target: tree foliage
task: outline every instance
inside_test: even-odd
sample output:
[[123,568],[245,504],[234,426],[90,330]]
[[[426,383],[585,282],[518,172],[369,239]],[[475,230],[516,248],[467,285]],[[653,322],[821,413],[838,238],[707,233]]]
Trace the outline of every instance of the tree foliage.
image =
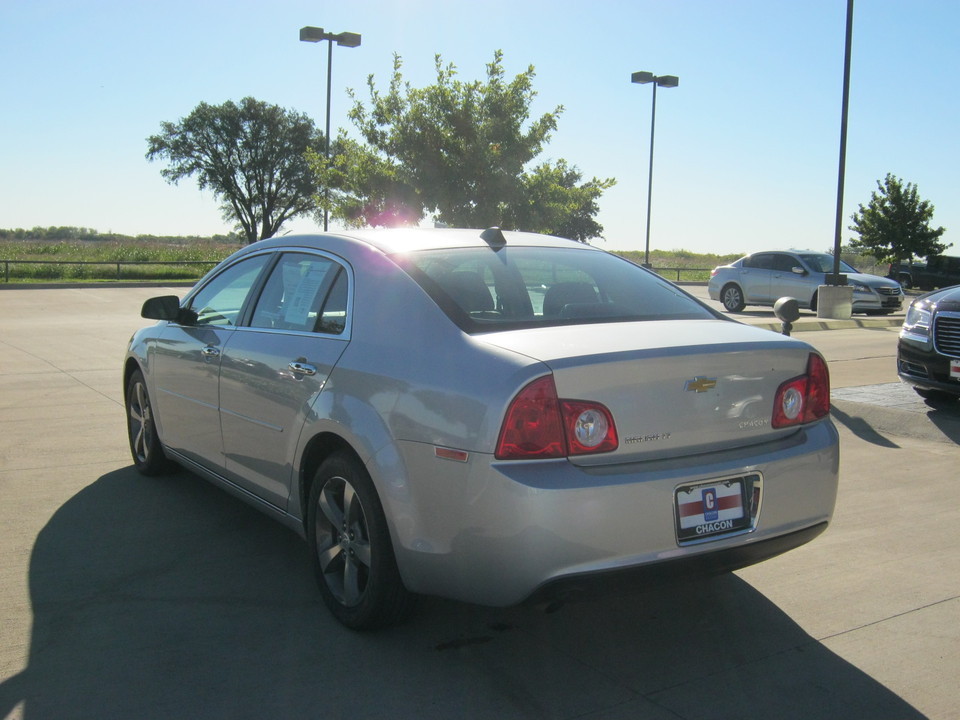
[[288,219],[310,212],[314,209],[314,177],[304,156],[310,146],[323,146],[323,137],[308,116],[246,97],[237,104],[229,100],[221,105],[201,103],[186,117],[176,123],[163,122],[160,133],[148,138],[147,160],[165,159],[169,164],[160,174],[174,185],[185,177],[196,176],[200,189],[209,188],[220,202],[224,218],[235,221],[249,243],[273,236]]
[[529,111],[535,96],[533,66],[510,80],[506,79],[499,50],[486,68],[486,79],[469,82],[460,80],[455,66],[435,57],[436,83],[418,89],[403,80],[401,58],[395,55],[392,78],[385,92],[378,90],[372,75],[369,79],[369,107],[354,97],[350,118],[362,137],[362,143],[341,137],[329,162],[314,154],[311,160],[321,186],[333,188],[329,208],[335,216],[352,224],[386,225],[417,222],[429,213],[441,224],[464,227],[504,226],[514,229],[554,233],[582,241],[599,235],[603,229],[595,220],[601,193],[615,183],[613,179],[583,181],[580,171],[563,160],[531,166],[556,128],[562,105],[532,120]]
[[903,184],[902,180],[889,173],[883,181],[877,181],[878,190],[873,192],[867,205],[860,204],[858,211],[852,216],[853,224],[848,228],[858,233],[860,238],[851,238],[851,247],[865,250],[881,261],[896,262],[908,260],[912,257],[924,257],[940,254],[949,246],[938,241],[945,231],[943,227],[933,228],[930,224],[935,207],[928,201],[920,199],[916,186],[911,183]]

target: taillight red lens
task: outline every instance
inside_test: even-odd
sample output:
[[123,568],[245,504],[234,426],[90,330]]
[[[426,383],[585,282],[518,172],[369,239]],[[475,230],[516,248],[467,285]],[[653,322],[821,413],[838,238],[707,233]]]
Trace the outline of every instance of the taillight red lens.
[[563,431],[559,403],[552,375],[531,382],[516,396],[508,409],[501,431],[495,455],[499,459],[541,459],[563,457],[565,453]]
[[820,355],[810,353],[806,374],[785,382],[779,387],[775,397],[772,422],[772,427],[779,428],[813,422],[827,415],[830,410],[830,402],[829,373],[825,362]]
[[531,383],[520,391],[508,408],[495,453],[496,459],[544,459],[612,451],[618,448],[618,439],[612,416],[607,408],[598,403],[574,400],[559,400],[553,376],[546,376]]

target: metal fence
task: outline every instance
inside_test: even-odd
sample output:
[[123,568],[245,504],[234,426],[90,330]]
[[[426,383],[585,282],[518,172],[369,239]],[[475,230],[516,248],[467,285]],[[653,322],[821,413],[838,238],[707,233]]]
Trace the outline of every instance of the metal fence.
[[[5,284],[10,282],[10,268],[17,265],[54,266],[96,266],[107,267],[111,269],[110,273],[102,273],[100,277],[94,279],[137,280],[153,279],[143,273],[124,273],[123,268],[132,267],[161,266],[204,266],[208,268],[215,266],[218,261],[68,261],[46,260],[0,260],[3,265],[3,276]],[[69,279],[57,276],[50,279],[58,280]],[[204,273],[200,272],[195,276],[199,278]]]

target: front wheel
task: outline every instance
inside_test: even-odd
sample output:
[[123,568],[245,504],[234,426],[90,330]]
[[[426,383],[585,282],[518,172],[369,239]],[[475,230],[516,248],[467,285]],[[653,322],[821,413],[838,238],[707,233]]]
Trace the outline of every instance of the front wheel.
[[343,625],[356,630],[368,630],[396,624],[407,615],[413,604],[414,597],[404,586],[399,574],[383,509],[372,482],[364,467],[348,453],[338,453],[323,462],[314,477],[309,500],[307,533],[314,573],[324,601],[332,613]]
[[129,445],[135,466],[140,473],[148,476],[160,474],[171,470],[171,464],[164,454],[156,429],[153,410],[143,375],[140,370],[136,370],[131,376],[127,386],[126,399],[126,409]]
[[720,299],[726,311],[731,312],[740,312],[746,307],[741,288],[737,284],[730,283],[721,289]]

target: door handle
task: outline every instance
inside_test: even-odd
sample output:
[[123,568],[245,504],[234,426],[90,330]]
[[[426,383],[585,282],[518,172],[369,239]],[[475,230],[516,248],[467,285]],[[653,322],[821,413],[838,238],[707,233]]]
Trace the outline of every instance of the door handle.
[[220,353],[220,349],[214,346],[208,345],[201,350],[202,355],[207,358],[219,357]]
[[317,374],[317,369],[315,366],[299,361],[294,361],[289,363],[288,367],[293,374],[311,376]]

